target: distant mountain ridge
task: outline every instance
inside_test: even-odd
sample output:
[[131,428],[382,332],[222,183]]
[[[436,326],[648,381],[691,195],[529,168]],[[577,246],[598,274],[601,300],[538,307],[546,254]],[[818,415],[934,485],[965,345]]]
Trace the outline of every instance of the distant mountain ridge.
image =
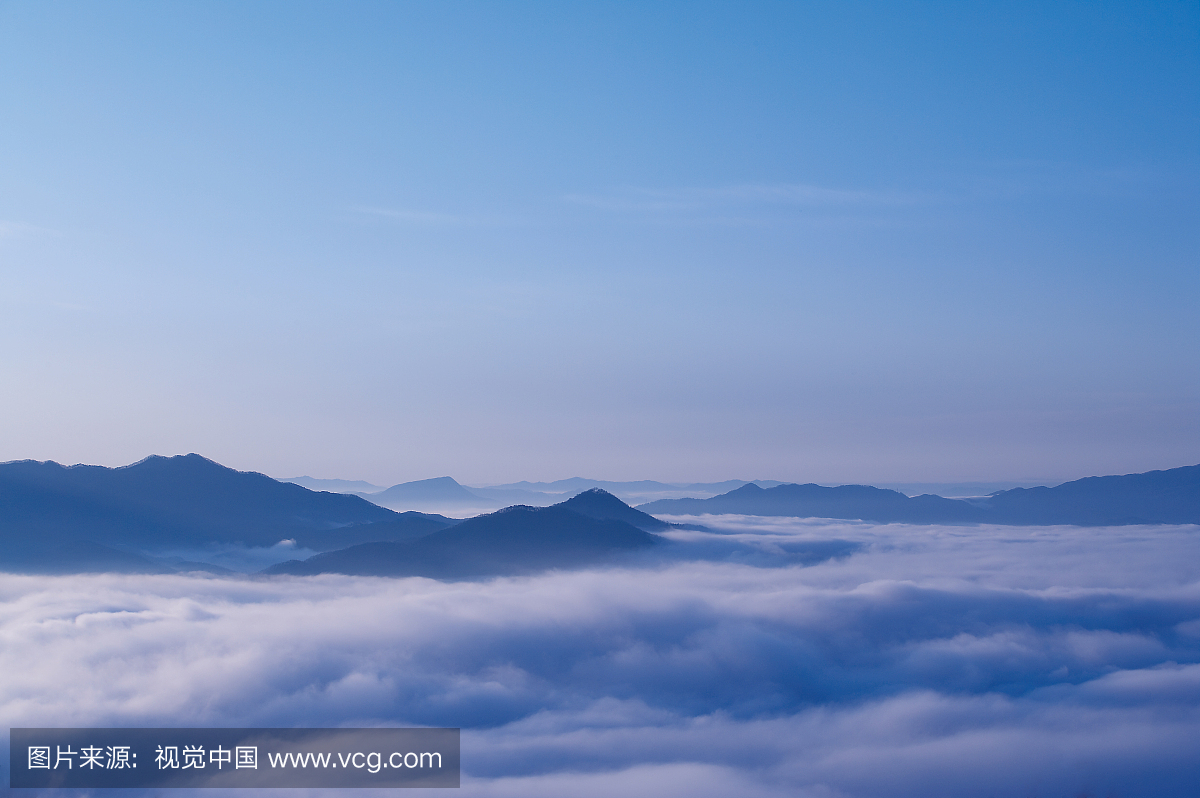
[[484,509],[498,506],[494,500],[482,497],[464,487],[451,477],[446,476],[436,478],[413,481],[394,485],[384,490],[368,494],[357,494],[369,501],[395,510],[408,509],[435,509],[450,510],[455,508]]
[[1051,487],[1017,488],[1000,492],[979,501],[991,522],[1010,524],[1073,524],[1083,526],[1145,524],[1200,524],[1200,465],[1123,475],[1088,477]]
[[413,481],[394,485],[374,495],[375,499],[388,500],[418,498],[425,500],[458,501],[476,501],[480,498],[465,488],[449,476]]
[[203,547],[215,543],[267,548],[284,540],[326,533],[339,528],[397,519],[397,514],[354,496],[310,491],[298,485],[282,483],[258,473],[234,471],[194,453],[172,457],[152,456],[120,469],[85,465],[65,466],[49,461],[17,461],[0,464],[0,569],[76,571],[92,561],[98,570],[111,570],[104,562],[124,562],[123,570],[168,570],[146,558],[145,553],[154,549]]
[[[591,517],[578,510],[606,515],[626,515],[638,519],[644,515],[608,494],[601,496],[583,494],[585,498],[571,506],[575,499],[542,509],[520,505],[462,521],[454,526],[411,541],[388,543],[368,543],[272,566],[263,572],[269,574],[310,575],[326,573],[377,576],[417,576],[445,579],[527,574],[554,568],[572,568],[598,563],[612,556],[653,545],[656,537],[622,519],[610,517]],[[612,502],[622,505],[629,514],[617,510]],[[664,522],[649,519],[664,527]]]
[[[747,480],[728,480],[716,483],[689,483],[673,484],[647,480],[621,482],[574,477],[550,482],[522,482],[485,486],[468,486],[470,491],[480,496],[502,502],[531,504],[541,506],[557,502],[586,490],[597,488],[605,491],[628,503],[643,502],[658,499],[693,497],[710,497],[747,484]],[[754,480],[762,487],[771,487],[782,483],[769,480]]]
[[[126,467],[64,466],[51,462],[23,461],[0,464],[0,571],[69,573],[94,571],[159,572],[202,570],[231,574],[231,570],[205,560],[216,546],[325,552],[316,563],[345,563],[365,557],[355,572],[417,573],[449,577],[497,573],[517,573],[596,562],[609,554],[648,545],[655,539],[644,530],[664,530],[668,525],[599,490],[588,491],[553,508],[518,507],[474,519],[460,534],[437,536],[467,522],[416,512],[397,513],[352,495],[313,491],[252,472],[235,471],[195,454],[170,457],[152,456]],[[465,491],[450,478],[418,482],[418,491],[440,491],[443,499]],[[394,554],[402,549],[421,566],[415,571],[397,564]]]
[[324,479],[307,476],[278,479],[278,481],[297,484],[310,490],[346,493],[356,493],[368,494],[381,491],[386,488],[361,480]]
[[486,486],[495,489],[516,489],[541,492],[558,493],[574,493],[593,488],[599,488],[614,494],[618,491],[660,492],[684,489],[692,489],[710,491],[730,490],[751,482],[758,484],[762,487],[771,487],[783,483],[772,480],[729,480],[713,483],[664,483],[652,480],[620,481],[600,480],[576,477],[549,482],[532,482],[526,481]]
[[[658,499],[687,497],[706,498],[747,484],[747,480],[728,480],[716,483],[669,484],[650,480],[619,482],[575,477],[551,482],[522,482],[498,485],[478,486],[463,485],[449,476],[403,482],[384,488],[362,481],[314,478],[305,476],[279,480],[301,485],[312,490],[330,491],[354,494],[393,510],[481,511],[519,504],[534,506],[549,506],[589,489],[599,488],[630,504]],[[761,487],[772,487],[783,483],[770,480],[753,480]]]
[[765,490],[749,484],[714,498],[661,500],[638,506],[643,512],[676,515],[731,514],[835,518],[890,523],[988,523],[1022,525],[1071,524],[1085,526],[1144,524],[1200,524],[1200,465],[1137,474],[1084,478],[1052,487],[1016,488],[978,499],[947,499],[929,494],[910,498],[895,491],[865,486],[824,487],[812,484],[786,484]]
[[708,499],[686,499],[662,500],[638,506],[644,512],[681,515],[726,514],[815,517],[854,519],[886,523],[971,523],[981,521],[985,511],[965,502],[929,495],[911,498],[895,491],[859,485],[825,487],[812,484],[785,484],[765,489],[750,483],[728,493]]
[[[346,572],[447,576],[517,573],[548,567],[572,567],[649,545],[670,525],[649,513],[823,517],[920,524],[1200,524],[1200,465],[1121,476],[1091,477],[1051,487],[1017,488],[965,500],[926,495],[913,497],[877,487],[780,484],[766,488],[749,482],[714,498],[661,500],[633,508],[603,489],[591,488],[551,507],[517,506],[464,521],[418,512],[397,513],[353,495],[313,491],[252,472],[238,472],[195,454],[168,457],[153,456],[120,469],[22,460],[0,464],[0,570],[34,572],[224,570],[225,564],[249,573],[297,552],[319,554],[280,568],[278,572],[303,573],[342,569]],[[429,496],[440,491],[443,498],[471,493],[449,477],[404,484]]]

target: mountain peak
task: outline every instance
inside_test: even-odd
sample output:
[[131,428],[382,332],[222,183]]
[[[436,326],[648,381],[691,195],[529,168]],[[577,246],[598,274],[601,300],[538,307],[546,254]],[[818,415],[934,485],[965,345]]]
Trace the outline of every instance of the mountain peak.
[[396,509],[423,509],[461,506],[477,508],[487,506],[490,502],[471,492],[450,476],[432,478],[396,484],[384,490],[369,495],[369,501]]
[[591,518],[602,520],[621,520],[643,530],[659,530],[667,528],[668,524],[628,505],[612,494],[600,488],[592,488],[556,505],[554,505]]
[[570,499],[560,504],[570,504],[601,503],[609,505],[619,504],[626,507],[623,502],[615,496],[602,488],[594,487],[579,493]]
[[154,470],[167,469],[192,471],[207,470],[240,473],[235,470],[195,453],[168,456],[153,454],[131,464],[111,469],[115,471],[126,470]]
[[19,463],[0,464],[0,502],[6,511],[0,514],[0,563],[22,558],[41,567],[56,568],[62,551],[78,544],[102,547],[96,552],[107,553],[110,547],[147,552],[207,547],[213,545],[270,546],[282,540],[352,525],[395,519],[394,513],[357,497],[311,492],[297,485],[278,482],[256,472],[239,472],[196,454],[169,457],[153,456],[124,467]]
[[442,579],[471,578],[492,575],[532,573],[552,568],[575,568],[612,561],[614,557],[655,544],[656,537],[620,519],[591,517],[564,507],[565,503],[548,507],[511,506],[408,541],[369,543],[316,555],[307,560],[282,563],[266,569],[265,573],[313,574],[327,572],[370,575],[419,576]]

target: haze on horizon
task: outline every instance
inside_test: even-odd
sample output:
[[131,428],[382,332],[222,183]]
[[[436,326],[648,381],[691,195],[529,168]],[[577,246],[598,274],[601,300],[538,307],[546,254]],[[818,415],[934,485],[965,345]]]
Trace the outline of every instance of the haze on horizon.
[[124,465],[150,455],[196,452],[237,469],[388,484],[449,474],[471,485],[573,477],[691,482],[757,478],[830,484],[1071,479],[1170,468],[1200,462],[1200,227],[1197,223],[1200,126],[1200,11],[1194,3],[642,4],[459,3],[53,4],[0,2],[0,386],[0,458]]

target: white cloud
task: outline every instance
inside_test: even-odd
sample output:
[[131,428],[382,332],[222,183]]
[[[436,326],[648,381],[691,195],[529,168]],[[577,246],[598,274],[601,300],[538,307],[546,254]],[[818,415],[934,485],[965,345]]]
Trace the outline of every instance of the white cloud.
[[[1113,794],[1171,796],[1191,793],[1200,725],[1200,534],[1196,527],[1049,528],[925,527],[729,517],[720,533],[678,532],[672,555],[631,567],[464,583],[343,577],[232,579],[174,576],[4,577],[0,593],[0,726],[174,725],[301,726],[404,724],[463,726],[464,795],[894,796]],[[850,541],[858,548],[814,565],[798,566],[789,551],[828,541]]]
[[15,220],[4,220],[0,219],[0,240],[31,236],[43,234],[56,234],[56,231],[46,228]]
[[611,212],[662,217],[698,216],[728,219],[729,214],[745,215],[772,213],[824,212],[844,214],[900,208],[931,202],[935,197],[919,193],[876,190],[844,189],[802,184],[744,184],[722,187],[688,187],[661,189],[632,187],[604,194],[569,194],[562,197],[566,202]]
[[380,217],[399,222],[423,225],[454,225],[463,224],[466,220],[462,217],[448,214],[400,209],[394,209],[367,207],[361,207],[354,209],[360,213]]
[[516,223],[516,219],[492,215],[461,215],[406,209],[371,207],[357,207],[352,210],[358,213],[408,225],[432,227],[449,227],[504,226]]

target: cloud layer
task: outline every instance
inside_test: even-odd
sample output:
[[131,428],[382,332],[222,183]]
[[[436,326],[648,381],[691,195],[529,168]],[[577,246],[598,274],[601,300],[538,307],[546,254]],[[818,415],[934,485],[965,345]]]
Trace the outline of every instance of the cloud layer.
[[626,567],[471,583],[341,577],[234,579],[175,576],[4,577],[0,590],[0,726],[230,726],[443,725],[462,727],[465,796],[622,795],[754,796],[1185,795],[1194,789],[1200,721],[1200,531],[1195,527],[1070,528],[920,527],[726,517],[701,519],[720,532],[677,531],[667,553]]

